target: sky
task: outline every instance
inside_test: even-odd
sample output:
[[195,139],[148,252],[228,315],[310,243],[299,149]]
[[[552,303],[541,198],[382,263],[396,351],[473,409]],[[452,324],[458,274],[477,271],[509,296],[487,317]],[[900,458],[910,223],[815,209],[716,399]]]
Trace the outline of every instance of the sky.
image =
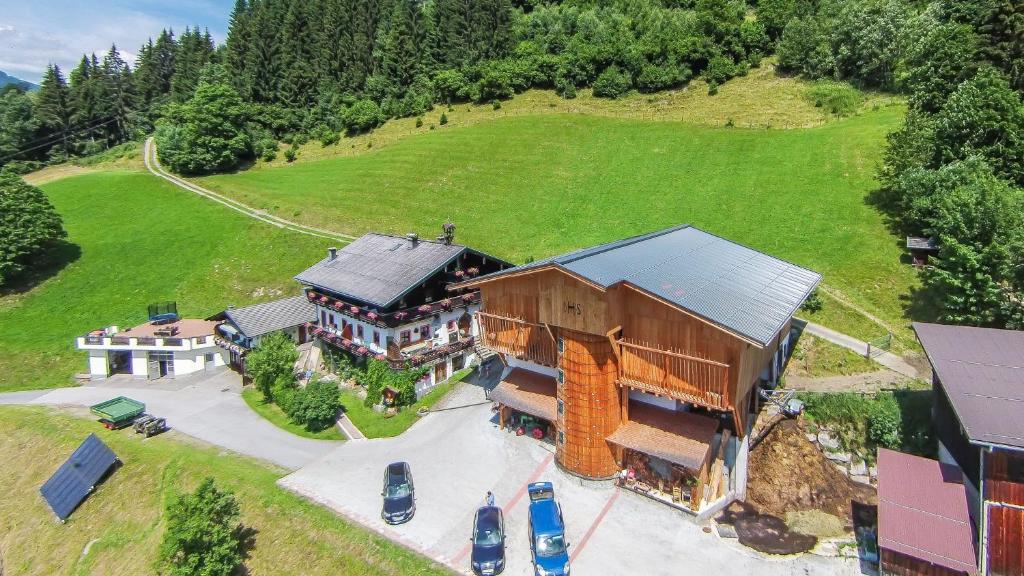
[[177,34],[187,26],[197,25],[209,29],[216,42],[222,43],[226,35],[227,24],[234,0],[0,0],[0,70],[22,79],[38,83],[48,64],[54,63],[60,66],[66,77],[84,53],[102,55],[115,43],[126,61],[133,62],[139,48],[150,37],[156,38],[162,28],[173,28]]

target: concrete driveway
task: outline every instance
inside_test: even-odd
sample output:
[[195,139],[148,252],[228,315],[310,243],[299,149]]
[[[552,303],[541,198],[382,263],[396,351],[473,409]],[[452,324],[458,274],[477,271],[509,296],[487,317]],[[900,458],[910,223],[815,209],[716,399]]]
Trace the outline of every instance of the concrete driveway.
[[251,410],[240,397],[241,377],[228,369],[209,374],[151,381],[118,376],[79,387],[0,394],[0,404],[52,405],[59,406],[88,406],[122,395],[144,402],[148,412],[166,418],[170,428],[230,450],[267,461],[290,470],[295,470],[325,455],[342,443],[303,438],[281,430]]
[[[398,438],[349,442],[281,480],[279,484],[464,573],[469,571],[469,540],[473,514],[491,489],[506,516],[508,565],[505,573],[515,576],[532,574],[527,529],[526,483],[538,480],[552,481],[564,512],[574,574],[630,574],[663,575],[693,574],[824,575],[860,574],[857,562],[813,556],[780,559],[763,556],[734,542],[706,533],[681,513],[630,492],[621,492],[609,485],[586,483],[561,472],[553,463],[553,448],[537,441],[498,430],[482,388],[464,384],[447,400],[443,409],[429,414]],[[402,460],[410,462],[417,493],[416,517],[404,525],[388,526],[380,518],[382,476],[387,463]]]

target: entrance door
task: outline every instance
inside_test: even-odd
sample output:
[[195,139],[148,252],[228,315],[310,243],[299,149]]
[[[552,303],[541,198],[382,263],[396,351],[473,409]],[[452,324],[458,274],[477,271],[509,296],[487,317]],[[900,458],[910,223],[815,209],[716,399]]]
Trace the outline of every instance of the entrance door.
[[301,344],[306,342],[307,340],[306,328],[305,325],[298,325],[298,343]]
[[440,383],[447,379],[447,365],[445,361],[435,365],[435,385]]
[[165,377],[174,377],[174,360],[172,352],[149,352],[149,379],[153,379]]
[[215,368],[215,353],[206,353],[205,356],[205,369],[208,370]]

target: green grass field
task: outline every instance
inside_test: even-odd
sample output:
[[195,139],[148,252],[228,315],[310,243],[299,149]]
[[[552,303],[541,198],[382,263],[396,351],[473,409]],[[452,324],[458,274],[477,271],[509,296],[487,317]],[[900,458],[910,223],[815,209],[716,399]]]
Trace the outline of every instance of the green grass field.
[[30,290],[0,297],[0,391],[69,385],[73,374],[87,371],[87,355],[74,349],[74,337],[111,324],[126,326],[146,320],[146,304],[161,300],[175,300],[182,315],[201,318],[222,310],[229,304],[241,305],[293,293],[298,289],[291,277],[317,259],[326,246],[325,241],[280,230],[246,218],[205,199],[187,193],[144,172],[97,171],[44,184],[43,188],[63,218],[72,246],[66,267]]
[[[843,293],[846,298],[906,332],[901,297],[917,282],[913,270],[900,262],[900,240],[887,232],[880,214],[866,204],[887,133],[900,123],[904,107],[893,105],[862,111],[859,115],[807,129],[777,130],[709,127],[677,122],[628,120],[595,116],[556,114],[499,118],[469,126],[423,132],[360,155],[296,163],[289,167],[263,166],[241,173],[197,179],[205,186],[271,212],[309,224],[355,234],[370,230],[433,235],[448,218],[458,224],[457,240],[516,263],[685,222],[822,272],[827,284]],[[853,312],[831,315],[830,326],[844,330],[843,316]]]
[[[164,529],[163,509],[174,495],[192,489],[206,476],[212,476],[220,487],[234,491],[241,507],[243,525],[255,531],[254,546],[246,563],[246,574],[439,575],[449,572],[395,544],[348,523],[326,510],[275,486],[283,471],[203,445],[172,432],[145,440],[128,430],[112,432],[98,430],[95,422],[47,409],[2,407],[0,411],[0,452],[8,461],[18,463],[0,468],[0,483],[4,496],[0,501],[0,548],[5,574],[20,575],[154,574],[153,566]],[[60,524],[39,495],[39,487],[90,432],[98,433],[124,463],[71,516],[66,524]]]

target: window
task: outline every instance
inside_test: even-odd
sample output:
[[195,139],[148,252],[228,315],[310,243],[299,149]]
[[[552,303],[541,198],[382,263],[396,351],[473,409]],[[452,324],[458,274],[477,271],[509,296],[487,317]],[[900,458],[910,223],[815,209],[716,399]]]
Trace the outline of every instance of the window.
[[557,413],[560,415],[564,414],[564,404],[563,400],[559,399],[557,402]]
[[400,331],[400,343],[403,345],[407,344],[411,342],[411,331],[407,330]]
[[564,431],[559,431],[558,434],[558,441],[560,445],[564,445],[565,444],[565,440]]
[[335,328],[337,327],[336,322],[336,320],[333,313],[332,313],[330,314],[329,315],[329,323],[330,327]]
[[559,354],[565,353],[564,352],[564,338],[560,336],[559,337],[557,341],[557,349]]
[[328,324],[326,311],[321,310],[321,326],[326,327]]
[[374,329],[373,336],[373,342],[374,344],[379,346],[380,344],[380,335],[379,331],[375,330]]
[[457,322],[457,321],[453,319],[448,321],[447,326],[448,331],[454,331],[458,329]]
[[359,324],[361,325],[357,325],[356,332],[358,338],[362,339],[364,336],[364,329],[363,325]]
[[431,337],[431,326],[428,324],[420,326],[420,337],[423,339],[427,339]]
[[557,380],[559,384],[564,384],[564,373],[562,369],[558,369],[557,374]]

